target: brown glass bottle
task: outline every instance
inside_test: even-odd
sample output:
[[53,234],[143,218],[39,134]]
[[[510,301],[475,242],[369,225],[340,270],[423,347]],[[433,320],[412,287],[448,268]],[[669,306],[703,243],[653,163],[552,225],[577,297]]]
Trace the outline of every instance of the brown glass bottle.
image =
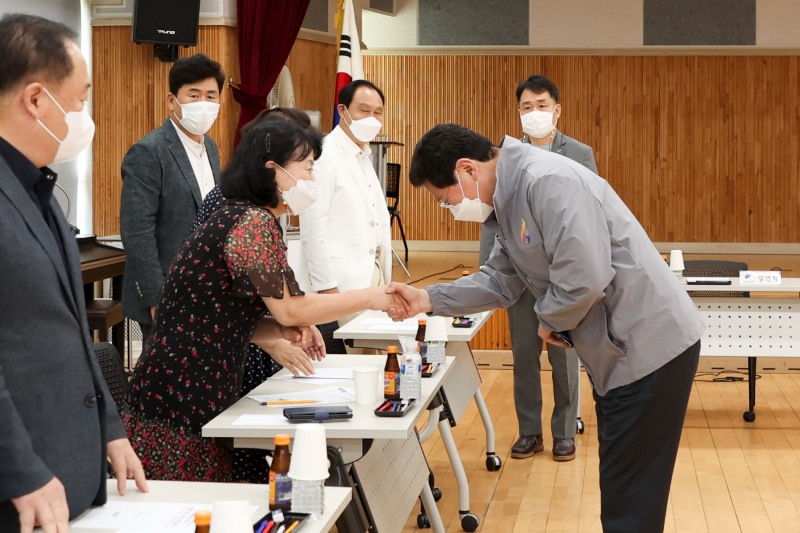
[[195,514],[195,533],[210,533],[211,518],[212,516],[210,511],[206,510],[198,510]]
[[397,346],[388,346],[387,351],[387,357],[384,369],[384,398],[391,400],[400,400],[400,369],[398,357],[398,350]]
[[418,321],[418,328],[416,333],[415,340],[417,343],[418,352],[420,355],[422,360],[422,364],[427,364],[427,344],[425,343],[427,320],[424,318],[420,318]]
[[288,446],[290,441],[290,436],[283,434],[277,434],[274,439],[275,449],[271,466],[269,472],[269,510],[281,509],[285,511],[291,509],[291,503],[292,481],[288,474],[291,458]]

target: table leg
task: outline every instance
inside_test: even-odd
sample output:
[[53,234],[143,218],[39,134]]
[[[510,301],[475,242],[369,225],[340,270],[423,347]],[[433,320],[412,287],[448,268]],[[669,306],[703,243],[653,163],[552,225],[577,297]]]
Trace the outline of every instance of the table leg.
[[444,533],[445,530],[441,516],[433,495],[430,485],[426,483],[423,488],[420,497],[425,508],[425,511],[433,531],[437,533]]
[[474,531],[479,523],[478,517],[470,512],[469,507],[469,482],[454,440],[448,420],[441,420],[438,425],[441,437],[447,453],[457,481],[459,492],[459,513],[461,520],[463,529],[467,531]]

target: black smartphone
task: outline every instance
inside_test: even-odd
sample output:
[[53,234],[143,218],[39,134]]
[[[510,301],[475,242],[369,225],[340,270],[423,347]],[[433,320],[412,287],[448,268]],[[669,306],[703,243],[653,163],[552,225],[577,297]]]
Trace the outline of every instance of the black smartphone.
[[560,332],[552,331],[551,336],[560,341],[572,349],[573,345],[570,335],[568,331]]

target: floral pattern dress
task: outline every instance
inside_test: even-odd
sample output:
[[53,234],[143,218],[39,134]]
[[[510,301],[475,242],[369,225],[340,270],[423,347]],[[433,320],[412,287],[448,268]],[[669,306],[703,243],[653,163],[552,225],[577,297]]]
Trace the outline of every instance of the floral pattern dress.
[[141,460],[148,478],[191,481],[231,481],[232,452],[216,440],[202,437],[200,428],[240,398],[248,344],[256,326],[267,311],[261,297],[283,298],[285,284],[292,296],[303,295],[288,264],[280,226],[273,214],[248,202],[226,201],[183,245],[172,265],[162,288],[153,331],[135,368],[122,414],[131,442]]

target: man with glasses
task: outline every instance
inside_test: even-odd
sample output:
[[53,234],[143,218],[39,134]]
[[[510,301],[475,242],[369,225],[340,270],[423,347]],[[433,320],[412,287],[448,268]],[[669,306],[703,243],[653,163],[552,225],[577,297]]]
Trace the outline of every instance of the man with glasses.
[[[511,458],[527,458],[544,450],[542,431],[542,408],[541,365],[542,339],[537,335],[538,321],[534,308],[536,301],[530,291],[525,290],[517,301],[507,309],[513,357],[514,399],[519,428],[519,439],[511,446]],[[519,84],[516,93],[523,132],[522,141],[540,149],[565,156],[583,165],[593,172],[598,173],[592,149],[559,131],[556,126],[561,114],[558,89],[552,81],[542,75],[533,75]],[[576,449],[574,443],[579,405],[580,363],[574,349],[548,344],[547,352],[552,371],[554,403],[551,425],[553,440],[552,452],[554,461],[569,461],[575,458]],[[481,230],[480,264],[486,264],[497,234],[485,224]]]

